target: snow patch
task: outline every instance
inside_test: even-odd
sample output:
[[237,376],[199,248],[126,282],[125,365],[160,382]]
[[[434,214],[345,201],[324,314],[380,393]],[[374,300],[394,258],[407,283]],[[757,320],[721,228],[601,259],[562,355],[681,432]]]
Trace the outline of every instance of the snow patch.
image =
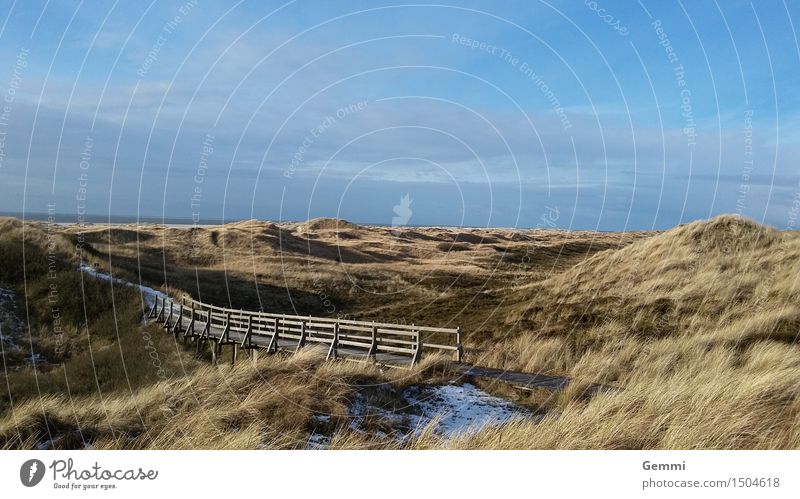
[[[434,425],[433,434],[447,438],[477,432],[488,426],[496,426],[520,419],[532,419],[536,417],[532,412],[505,399],[490,394],[469,383],[453,384],[444,385],[418,385],[407,388],[401,395],[401,408],[394,411],[372,404],[361,392],[357,393],[349,408],[349,430],[382,438],[390,438],[401,444],[420,434],[430,425]],[[307,449],[324,449],[329,445],[330,437],[320,432],[318,427],[308,438]],[[316,415],[313,420],[318,423],[330,423],[330,416]]]
[[411,417],[415,433],[418,434],[438,418],[438,423],[434,432],[443,436],[452,437],[467,433],[475,433],[487,426],[497,426],[518,419],[531,418],[533,414],[505,399],[491,395],[468,382],[461,385],[453,384],[438,386],[417,386],[409,388],[406,392],[406,400],[420,411],[420,415]]
[[309,436],[306,442],[306,450],[325,450],[329,447],[330,441],[330,437],[320,433],[312,432]]
[[82,261],[79,268],[80,271],[95,278],[130,287],[138,288],[142,295],[145,304],[149,307],[153,307],[155,304],[156,297],[163,299],[170,297],[162,292],[141,284],[132,283],[123,279],[114,277],[107,273],[103,272],[87,263]]

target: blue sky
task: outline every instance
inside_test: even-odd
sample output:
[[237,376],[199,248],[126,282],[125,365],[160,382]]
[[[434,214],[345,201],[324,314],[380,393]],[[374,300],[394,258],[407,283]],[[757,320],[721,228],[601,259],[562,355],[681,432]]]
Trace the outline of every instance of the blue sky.
[[3,1],[0,5],[0,99],[0,186],[0,211],[104,214],[170,218],[299,220],[319,216],[336,216],[356,222],[390,224],[403,195],[412,198],[407,224],[536,227],[544,214],[558,210],[557,224],[564,228],[619,230],[662,228],[722,213],[739,213],[782,228],[794,228],[793,200],[800,196],[798,114],[800,49],[793,23],[800,20],[798,3],[726,1],[667,2],[643,1],[466,2],[412,5],[388,1],[197,2]]

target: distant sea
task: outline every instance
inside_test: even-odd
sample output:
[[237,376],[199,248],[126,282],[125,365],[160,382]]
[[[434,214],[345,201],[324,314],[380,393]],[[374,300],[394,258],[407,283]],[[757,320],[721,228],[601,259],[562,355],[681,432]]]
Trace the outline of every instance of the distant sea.
[[[218,225],[249,220],[245,218],[232,218],[223,220],[219,218],[203,218],[196,222],[189,217],[169,217],[118,215],[84,215],[81,223],[88,224],[156,224],[193,226]],[[46,213],[22,212],[8,212],[0,211],[0,217],[12,217],[29,220],[40,221],[48,221],[50,216]],[[56,214],[52,216],[54,224],[75,224],[79,223],[78,217],[74,214]],[[400,227],[410,228],[419,227],[464,228],[484,229],[488,227],[463,225],[464,226],[440,225],[407,224]],[[385,227],[394,227],[390,224],[369,222],[351,222],[356,224]],[[521,230],[529,230],[533,227],[490,227],[494,229]],[[306,220],[283,220],[279,223],[303,222]],[[277,222],[271,219],[265,219],[266,221]]]
[[[82,216],[84,223],[99,224],[110,224],[147,223],[177,225],[195,225],[192,219],[187,217],[166,217],[115,215],[87,215]],[[24,213],[18,212],[4,212],[0,211],[0,216],[11,217],[22,219],[40,221],[49,221],[51,216],[46,213],[40,213],[28,212]],[[52,216],[53,222],[61,224],[78,223],[78,217],[74,214],[56,214]],[[215,225],[223,223],[223,219],[202,219],[197,222],[197,225]],[[238,218],[224,220],[225,223],[236,222],[244,219]]]

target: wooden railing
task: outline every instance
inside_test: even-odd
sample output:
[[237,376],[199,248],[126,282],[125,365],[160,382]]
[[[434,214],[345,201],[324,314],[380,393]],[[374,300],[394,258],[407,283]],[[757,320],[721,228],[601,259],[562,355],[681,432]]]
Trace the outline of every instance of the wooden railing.
[[238,349],[246,349],[255,354],[260,350],[273,351],[290,348],[298,350],[309,344],[323,344],[328,348],[327,358],[348,357],[387,363],[397,363],[398,358],[409,358],[412,366],[421,360],[425,352],[444,352],[453,356],[457,362],[461,362],[463,354],[460,328],[444,328],[305,316],[279,314],[231,309],[203,303],[190,298],[184,298],[180,301],[156,297],[155,304],[149,312],[149,317],[157,319],[168,331],[196,339],[199,347],[209,341],[213,341],[212,354],[215,360],[221,355],[224,344],[232,346],[232,361],[236,359]]

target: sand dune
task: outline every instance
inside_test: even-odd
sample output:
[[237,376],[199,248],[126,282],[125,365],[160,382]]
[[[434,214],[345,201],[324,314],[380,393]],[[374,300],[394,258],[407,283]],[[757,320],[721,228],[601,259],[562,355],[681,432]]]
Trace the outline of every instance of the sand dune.
[[[534,422],[517,422],[463,437],[442,439],[428,431],[402,444],[406,448],[791,448],[800,447],[800,305],[800,234],[778,231],[738,217],[724,216],[684,225],[662,233],[607,233],[531,230],[361,226],[333,219],[320,219],[301,224],[252,221],[198,228],[157,226],[61,227],[54,233],[41,223],[31,223],[24,232],[30,251],[52,241],[67,260],[76,258],[73,249],[78,238],[85,240],[85,259],[120,276],[174,293],[187,292],[219,305],[463,327],[467,361],[479,365],[571,377],[574,381],[562,393],[518,393],[497,385],[481,386],[546,415]],[[219,407],[209,372],[192,367],[183,377],[139,388],[134,399],[152,415],[173,403],[157,387],[196,383],[205,393],[198,406],[215,413],[216,421],[238,420],[247,427],[246,438],[228,440],[230,447],[298,446],[317,420],[308,407],[276,416],[271,402],[245,409],[239,404]],[[122,440],[98,432],[97,445],[112,448],[135,440],[137,446],[216,446],[202,437],[227,431],[210,428],[195,441],[176,435],[161,438],[121,420],[117,424]],[[16,415],[33,425],[24,436],[14,437],[14,419],[0,419],[0,431],[6,447],[30,446],[41,440],[46,423],[36,417],[39,405],[28,404]],[[352,433],[344,419],[328,428],[332,448],[396,448],[399,444],[375,434]],[[66,400],[46,399],[49,421],[77,420],[92,426],[91,410],[72,414]],[[12,250],[24,233],[18,220],[0,220],[0,242]],[[158,346],[171,365],[197,366],[197,360],[179,349],[170,354],[164,341]],[[274,371],[299,380],[298,363],[269,360]],[[326,408],[318,395],[288,384],[282,388]],[[293,433],[291,441],[275,440],[260,420]],[[273,400],[256,386],[241,392],[249,400]],[[362,374],[345,370],[332,381],[343,387]],[[584,390],[596,383],[616,386],[613,392],[594,394]],[[354,385],[338,393],[337,405],[360,389]],[[16,373],[10,383],[23,394],[27,382]],[[83,329],[75,326],[72,342],[79,346]],[[101,402],[86,394],[87,409]],[[330,369],[322,365],[313,367],[325,378]],[[100,323],[119,320],[116,316],[101,316]],[[185,418],[181,408],[172,408],[175,418]],[[108,299],[99,288],[93,291],[98,300]],[[117,406],[127,411],[123,398],[114,399]],[[135,335],[125,341],[132,346],[141,340]],[[21,253],[7,253],[9,261],[21,258]],[[74,371],[83,369],[76,353]],[[147,384],[146,364],[139,379]],[[120,352],[108,345],[98,352]],[[416,372],[414,380],[431,380]],[[128,428],[138,436],[125,437]],[[369,371],[377,382],[382,375]],[[133,307],[129,317],[140,317]]]

